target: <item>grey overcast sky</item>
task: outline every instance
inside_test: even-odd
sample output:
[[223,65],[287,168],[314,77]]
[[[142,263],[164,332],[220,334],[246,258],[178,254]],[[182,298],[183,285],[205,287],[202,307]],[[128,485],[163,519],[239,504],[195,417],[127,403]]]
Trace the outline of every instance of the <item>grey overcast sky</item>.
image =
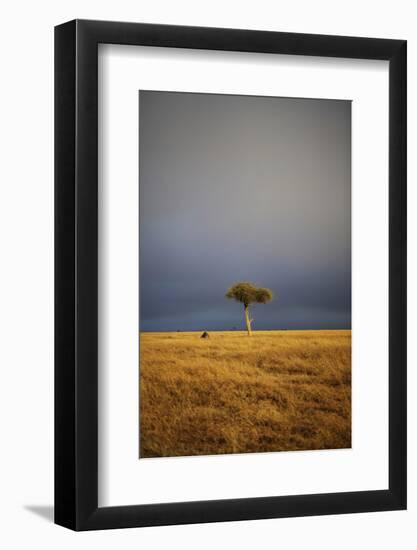
[[272,303],[252,307],[253,329],[351,328],[351,102],[345,101],[140,91],[140,194],[140,329],[144,331],[217,330],[244,329],[243,306],[224,297],[227,288],[235,281],[249,281],[271,288],[276,296]]

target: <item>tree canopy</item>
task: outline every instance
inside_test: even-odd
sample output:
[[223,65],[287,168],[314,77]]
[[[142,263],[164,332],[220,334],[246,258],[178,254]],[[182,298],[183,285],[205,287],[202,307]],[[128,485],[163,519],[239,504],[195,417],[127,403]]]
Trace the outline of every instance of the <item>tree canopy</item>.
[[258,287],[254,284],[250,282],[237,282],[228,289],[225,296],[230,299],[234,299],[242,303],[246,307],[253,303],[260,303],[265,304],[273,299],[273,293],[269,288]]

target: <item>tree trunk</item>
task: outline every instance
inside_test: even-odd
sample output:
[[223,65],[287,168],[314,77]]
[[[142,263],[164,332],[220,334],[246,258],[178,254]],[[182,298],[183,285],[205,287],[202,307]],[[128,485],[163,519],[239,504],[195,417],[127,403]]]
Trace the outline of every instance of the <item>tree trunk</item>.
[[250,336],[252,335],[251,324],[251,320],[249,316],[249,310],[248,306],[245,306],[245,317],[248,336]]

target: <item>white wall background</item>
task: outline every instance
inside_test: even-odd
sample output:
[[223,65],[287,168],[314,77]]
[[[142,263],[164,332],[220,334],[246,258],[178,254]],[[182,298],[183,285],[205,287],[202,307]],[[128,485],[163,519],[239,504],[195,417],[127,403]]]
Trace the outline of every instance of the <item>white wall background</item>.
[[[287,2],[210,0],[204,3],[188,0],[154,0],[145,3],[123,0],[39,0],[35,2],[16,0],[1,7],[1,40],[0,133],[1,146],[0,177],[0,231],[1,247],[0,292],[0,516],[1,520],[0,543],[6,549],[32,547],[50,549],[89,548],[93,545],[100,548],[189,548],[266,547],[340,549],[362,548],[370,545],[381,550],[396,547],[410,549],[416,546],[417,498],[416,476],[417,442],[416,345],[417,313],[417,213],[416,209],[417,85],[417,19],[414,1],[354,0],[343,3],[327,0]],[[350,35],[407,39],[409,58],[409,294],[409,511],[401,512],[154,528],[76,534],[51,524],[53,489],[53,25],[76,18],[247,28],[282,31]]]

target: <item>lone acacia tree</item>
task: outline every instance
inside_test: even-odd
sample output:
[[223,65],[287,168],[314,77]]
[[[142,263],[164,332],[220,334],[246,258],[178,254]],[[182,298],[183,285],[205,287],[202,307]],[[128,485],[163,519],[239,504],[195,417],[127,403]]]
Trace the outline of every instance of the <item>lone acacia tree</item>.
[[225,296],[230,299],[234,299],[244,305],[245,318],[248,335],[250,337],[252,333],[251,324],[253,320],[249,315],[249,306],[254,303],[260,303],[265,304],[273,299],[273,292],[267,288],[258,287],[252,283],[248,282],[237,282],[228,289]]

